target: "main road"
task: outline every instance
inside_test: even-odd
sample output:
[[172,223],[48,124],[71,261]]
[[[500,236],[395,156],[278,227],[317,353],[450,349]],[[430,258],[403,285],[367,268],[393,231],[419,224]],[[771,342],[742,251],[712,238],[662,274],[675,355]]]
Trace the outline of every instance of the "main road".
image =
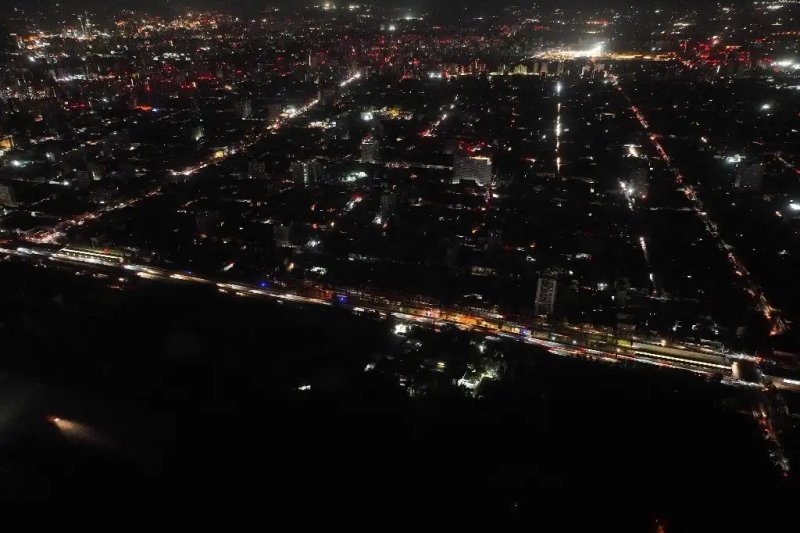
[[[315,282],[300,282],[289,285],[274,280],[255,283],[217,279],[203,275],[131,262],[119,255],[68,247],[57,249],[46,246],[7,243],[0,247],[0,253],[20,259],[53,263],[79,270],[88,269],[109,272],[123,279],[133,276],[152,281],[214,286],[221,292],[237,297],[267,299],[326,306],[336,306],[358,314],[371,314],[385,317],[392,316],[399,320],[431,327],[449,325],[487,335],[512,339],[542,347],[553,354],[615,364],[633,362],[682,371],[717,379],[729,385],[760,388],[768,384],[775,384],[784,389],[800,391],[800,383],[764,376],[759,369],[760,358],[727,351],[717,346],[708,346],[690,343],[674,343],[647,335],[621,335],[611,330],[584,324],[549,323],[537,318],[504,315],[479,307],[444,307],[422,296],[384,293],[380,291],[320,284]],[[736,364],[754,367],[758,381],[746,381],[735,368]]]
[[[633,336],[622,337],[590,325],[555,324],[504,316],[492,311],[475,307],[464,308],[442,307],[422,297],[410,295],[385,294],[369,290],[328,286],[307,282],[289,286],[283,283],[263,281],[257,284],[216,279],[202,275],[129,262],[122,255],[67,247],[56,250],[46,247],[14,246],[7,242],[0,246],[0,253],[23,260],[56,264],[79,271],[91,269],[110,277],[111,273],[122,283],[133,277],[164,283],[180,283],[210,286],[232,297],[266,299],[275,301],[324,306],[335,306],[356,314],[394,319],[436,329],[447,325],[484,335],[489,339],[506,338],[540,347],[555,355],[611,364],[630,363],[645,364],[672,370],[688,372],[732,386],[754,389],[763,400],[754,415],[770,444],[775,464],[788,476],[790,466],[774,428],[766,390],[772,385],[779,389],[800,392],[800,381],[763,375],[759,367],[760,358],[693,344],[675,344],[649,337]],[[751,370],[749,379],[740,370],[743,366]]]
[[644,115],[624,90],[617,77],[612,75],[611,80],[630,106],[630,110],[646,134],[657,154],[675,178],[675,183],[690,202],[695,213],[701,220],[707,233],[716,243],[719,250],[724,253],[736,275],[742,279],[744,288],[755,301],[755,305],[769,323],[771,328],[770,335],[777,335],[785,332],[788,328],[786,323],[770,303],[761,287],[755,280],[740,258],[736,255],[733,247],[725,241],[719,231],[717,224],[711,219],[695,189],[691,184],[686,183],[681,172],[675,165],[672,159],[667,153],[659,140],[659,135],[652,130]]
[[[184,168],[168,170],[171,176],[181,178],[187,178],[207,168],[215,166],[223,162],[232,156],[245,153],[253,147],[267,135],[275,133],[293,119],[305,114],[314,108],[320,103],[320,99],[312,99],[300,108],[278,119],[259,133],[249,133],[220,154],[215,154]],[[39,231],[32,235],[26,237],[27,241],[36,244],[51,244],[62,242],[66,231],[71,228],[100,218],[110,212],[117,211],[135,205],[143,200],[161,194],[165,184],[160,183],[136,195],[112,204],[62,220],[50,228]],[[338,85],[339,90],[343,90],[362,77],[359,71],[342,80]]]

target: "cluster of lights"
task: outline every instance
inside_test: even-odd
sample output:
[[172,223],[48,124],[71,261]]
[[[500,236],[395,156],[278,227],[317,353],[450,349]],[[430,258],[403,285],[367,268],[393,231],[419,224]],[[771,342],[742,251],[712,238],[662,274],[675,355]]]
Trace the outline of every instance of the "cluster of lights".
[[345,175],[341,180],[345,183],[354,183],[358,181],[367,177],[367,173],[363,171],[354,171],[356,172],[351,172]]
[[781,60],[774,63],[773,62],[773,66],[778,67],[782,69],[787,69],[800,70],[800,62],[796,62],[793,60]]
[[360,72],[358,72],[340,82],[339,86],[343,88],[349,85],[355,81],[361,78],[362,76]]

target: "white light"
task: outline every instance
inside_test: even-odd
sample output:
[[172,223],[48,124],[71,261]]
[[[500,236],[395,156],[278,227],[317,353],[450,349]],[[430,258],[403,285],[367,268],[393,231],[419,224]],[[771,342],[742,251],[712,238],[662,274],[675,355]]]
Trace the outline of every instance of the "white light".
[[789,209],[793,211],[800,211],[800,203],[794,202],[794,201],[789,203]]
[[556,93],[559,94],[560,94],[561,90],[562,90],[562,86],[561,82],[557,82],[556,87]]
[[771,104],[767,103],[763,104],[762,103],[761,110],[768,110],[772,108]]
[[17,167],[21,167],[22,165],[22,163],[20,161],[16,160],[12,160],[11,163],[12,166]]
[[396,26],[394,25],[390,25],[388,28],[389,31],[392,32],[396,30]]

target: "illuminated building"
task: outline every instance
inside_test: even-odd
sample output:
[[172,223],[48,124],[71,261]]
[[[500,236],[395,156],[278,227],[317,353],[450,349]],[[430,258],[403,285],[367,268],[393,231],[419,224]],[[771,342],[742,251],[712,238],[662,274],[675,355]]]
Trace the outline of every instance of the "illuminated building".
[[98,181],[102,180],[105,176],[105,167],[101,164],[97,162],[92,162],[87,165],[87,170],[91,176],[94,181]]
[[382,192],[380,202],[380,211],[381,217],[385,219],[393,214],[396,208],[397,199],[396,198],[396,194],[391,191],[387,190]]
[[378,161],[379,143],[375,139],[369,136],[363,140],[361,144],[361,161],[368,163],[373,163]]
[[629,188],[629,195],[643,197],[647,195],[649,184],[649,180],[648,176],[649,172],[648,168],[644,166],[636,166],[630,173],[628,184]]
[[262,161],[252,160],[248,162],[248,177],[251,179],[265,180],[267,176],[266,168],[266,164]]
[[6,151],[10,150],[14,148],[14,141],[12,136],[8,135],[0,137],[0,152]]
[[0,184],[0,205],[8,207],[15,207],[17,204],[16,197],[12,188],[11,185],[4,184]]
[[242,119],[248,119],[252,114],[252,99],[245,97],[238,101],[235,106],[236,112],[240,115]]
[[468,156],[460,154],[454,155],[453,174],[453,183],[458,183],[463,180],[468,180],[473,181],[482,186],[486,186],[491,182],[492,176],[492,163],[490,158],[481,156]]
[[126,259],[124,252],[118,250],[106,248],[101,249],[89,247],[64,247],[55,256],[55,257],[74,261],[115,266],[124,264]]
[[320,178],[322,171],[321,163],[314,159],[303,161],[296,161],[291,164],[290,171],[294,182],[297,187],[304,188],[312,187]]
[[553,314],[557,287],[557,282],[555,278],[542,275],[539,279],[537,285],[537,289],[535,301],[535,315],[548,316]]
[[191,139],[196,142],[200,141],[203,138],[204,134],[204,128],[201,126],[197,126],[192,129],[191,135]]
[[287,224],[275,224],[273,227],[273,235],[276,247],[289,247],[292,245],[293,227],[292,222]]

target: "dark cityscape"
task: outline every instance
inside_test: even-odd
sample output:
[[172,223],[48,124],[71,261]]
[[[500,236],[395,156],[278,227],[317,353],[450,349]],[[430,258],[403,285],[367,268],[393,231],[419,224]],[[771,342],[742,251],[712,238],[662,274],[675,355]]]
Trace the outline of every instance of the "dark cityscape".
[[373,530],[432,515],[457,523],[475,512],[500,531],[796,531],[773,495],[799,493],[800,443],[800,0],[702,2],[538,2],[484,1],[270,2],[266,0],[6,1],[0,12],[0,422],[0,497],[5,501],[87,501],[174,500],[258,505],[282,531],[307,530],[331,511],[347,525],[374,515]]

